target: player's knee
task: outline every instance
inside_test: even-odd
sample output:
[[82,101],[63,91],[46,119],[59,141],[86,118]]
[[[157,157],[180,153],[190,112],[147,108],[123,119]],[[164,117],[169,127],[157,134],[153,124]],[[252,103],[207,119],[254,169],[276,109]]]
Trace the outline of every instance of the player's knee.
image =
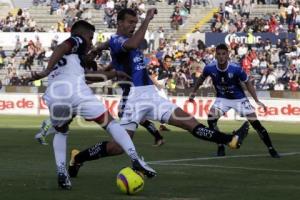
[[199,123],[193,116],[185,112],[180,108],[177,108],[171,116],[169,120],[168,124],[176,126],[182,128],[191,132],[193,131],[193,130]]
[[107,111],[97,118],[92,121],[94,121],[98,124],[105,129],[106,129],[110,122],[114,120],[114,118],[110,115],[111,114]]
[[111,142],[107,143],[107,153],[110,155],[119,155],[124,153],[124,151],[121,147],[120,145],[113,141],[114,142]]
[[68,132],[69,128],[69,124],[64,124],[66,125],[60,126],[62,127],[54,126],[54,128],[57,132],[62,133],[64,134]]

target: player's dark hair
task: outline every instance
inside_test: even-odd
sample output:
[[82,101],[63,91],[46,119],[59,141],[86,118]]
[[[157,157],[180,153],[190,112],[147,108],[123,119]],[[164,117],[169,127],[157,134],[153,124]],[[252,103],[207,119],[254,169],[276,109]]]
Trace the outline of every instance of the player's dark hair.
[[128,15],[132,15],[130,16],[136,17],[137,15],[137,14],[134,10],[129,8],[125,8],[125,9],[120,10],[117,16],[117,21],[122,20],[126,19],[125,18],[126,13]]
[[228,48],[226,44],[219,44],[218,46],[217,44],[216,51],[219,50],[223,50],[228,51]]
[[76,21],[72,26],[71,29],[71,33],[73,33],[79,31],[81,29],[83,29],[95,32],[95,26],[84,20],[78,20],[80,21]]

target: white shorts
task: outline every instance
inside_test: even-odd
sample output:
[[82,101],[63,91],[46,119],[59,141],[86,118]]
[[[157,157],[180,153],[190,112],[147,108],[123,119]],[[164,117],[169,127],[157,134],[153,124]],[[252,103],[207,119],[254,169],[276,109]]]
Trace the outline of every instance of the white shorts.
[[222,112],[223,115],[227,112],[232,108],[242,117],[256,112],[254,108],[250,103],[248,99],[248,98],[237,99],[233,99],[217,98],[212,106],[212,108],[216,109]]
[[70,122],[72,118],[78,115],[89,121],[96,119],[106,112],[107,110],[100,100],[91,92],[89,87],[89,90],[85,90],[81,95],[74,94],[69,96],[63,96],[63,92],[56,92],[56,96],[47,91],[43,97],[49,109],[50,117],[53,126],[60,127]]
[[167,91],[164,89],[158,89],[156,86],[156,89],[159,95],[164,98],[167,99],[168,99]]
[[120,123],[126,130],[135,131],[141,121],[146,119],[158,121],[164,123],[168,122],[171,116],[174,111],[178,106],[172,103],[168,100],[160,96],[155,86],[151,85],[150,86],[146,86],[132,87],[125,106],[123,115]]

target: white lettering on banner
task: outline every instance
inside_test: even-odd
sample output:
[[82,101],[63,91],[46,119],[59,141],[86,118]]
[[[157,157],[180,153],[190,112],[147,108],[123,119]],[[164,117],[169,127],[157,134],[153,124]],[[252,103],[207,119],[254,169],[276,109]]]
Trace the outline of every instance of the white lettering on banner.
[[[0,99],[0,114],[8,114],[45,115],[49,114],[47,107],[45,103],[42,99],[42,95],[32,94],[1,94]],[[262,107],[256,107],[256,111],[259,119],[269,121],[289,121],[300,122],[300,100],[280,99],[263,100],[263,103],[267,106],[267,110],[265,113]],[[176,104],[186,112],[194,116],[198,119],[206,120],[210,108],[214,102],[214,98],[195,98],[195,102],[189,102],[186,97],[170,97],[170,101]],[[120,96],[110,97],[105,97],[97,96],[100,100],[106,107],[111,114],[115,117],[117,116],[119,100],[120,100]],[[232,108],[225,117],[220,118],[227,120],[242,119],[238,114],[237,116]],[[255,102],[250,99],[251,105],[256,106]]]
[[[234,42],[241,43],[247,43],[247,36],[239,36],[236,34],[228,34],[228,36],[227,34],[225,38],[225,42],[228,46],[234,39],[236,41]],[[260,36],[253,36],[254,38],[254,43],[256,43],[260,40],[259,39],[263,38]]]

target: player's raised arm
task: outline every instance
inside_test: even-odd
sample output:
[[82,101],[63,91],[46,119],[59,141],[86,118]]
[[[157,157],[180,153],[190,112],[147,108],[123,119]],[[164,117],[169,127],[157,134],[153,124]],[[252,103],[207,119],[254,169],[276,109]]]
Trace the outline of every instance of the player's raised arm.
[[[155,8],[151,8],[149,9],[148,10],[145,19],[142,23],[138,30],[134,33],[134,35],[130,38],[123,44],[123,48],[130,50],[130,49],[134,49],[138,48],[143,41],[145,36],[145,34],[148,28],[148,26],[150,22],[153,18],[156,13],[157,13],[157,9]],[[128,22],[135,25],[134,26],[137,24],[137,18],[135,19],[133,18]],[[134,27],[132,31],[134,31],[135,27]],[[125,22],[120,22],[123,23]]]
[[40,72],[33,71],[31,74],[31,76],[27,78],[28,81],[32,81],[41,79],[49,75],[58,61],[62,58],[65,54],[70,52],[72,47],[66,42],[64,42],[62,43],[56,47],[51,56],[48,62],[47,68],[44,70]]

